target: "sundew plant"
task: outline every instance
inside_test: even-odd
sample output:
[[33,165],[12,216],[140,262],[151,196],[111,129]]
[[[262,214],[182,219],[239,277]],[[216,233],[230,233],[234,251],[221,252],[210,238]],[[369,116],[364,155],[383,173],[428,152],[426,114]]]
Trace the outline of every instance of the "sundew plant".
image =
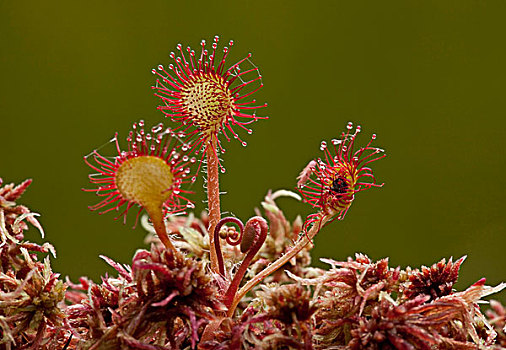
[[[268,123],[266,103],[255,100],[256,92],[263,87],[262,77],[250,54],[232,64],[226,59],[234,42],[222,47],[216,36],[209,44],[203,40],[197,50],[178,44],[168,63],[154,68],[153,92],[159,99],[160,123],[148,126],[142,121],[135,122],[127,135],[115,135],[113,154],[94,149],[83,159],[90,169],[90,188],[84,189],[99,197],[88,209],[123,220],[130,214],[146,231],[146,248],[137,250],[129,263],[117,262],[105,256],[100,257],[117,271],[94,282],[85,276],[71,282],[52,271],[48,254],[56,255],[51,243],[35,244],[24,238],[29,223],[45,234],[36,214],[18,201],[32,181],[27,180],[18,185],[0,183],[0,349],[7,349],[300,349],[398,349],[502,349],[506,347],[506,307],[497,301],[484,302],[483,297],[502,291],[506,285],[487,286],[483,278],[460,292],[453,288],[465,258],[444,258],[428,267],[402,268],[389,265],[388,257],[375,262],[360,252],[349,258],[335,257],[321,260],[329,266],[325,269],[310,266],[314,238],[324,226],[333,226],[353,214],[352,205],[364,190],[381,190],[384,179],[374,172],[374,164],[386,156],[385,151],[376,145],[376,134],[362,137],[362,127],[351,122],[338,122],[334,139],[323,141],[311,161],[301,159],[301,172],[293,176],[293,190],[269,190],[252,218],[223,217],[220,202],[220,176],[235,176],[225,171],[226,158],[238,155],[225,153],[227,142],[254,142],[253,130],[257,122]],[[286,196],[306,203],[313,209],[310,215],[289,221],[275,200]],[[204,177],[208,208],[200,215],[195,214],[191,186],[200,175]],[[479,303],[489,304],[481,310]]]

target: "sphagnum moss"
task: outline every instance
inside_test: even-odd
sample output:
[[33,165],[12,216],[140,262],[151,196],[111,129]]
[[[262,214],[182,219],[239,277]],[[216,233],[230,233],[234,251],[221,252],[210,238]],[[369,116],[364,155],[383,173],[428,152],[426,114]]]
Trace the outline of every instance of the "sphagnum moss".
[[[383,150],[372,145],[375,134],[364,147],[357,147],[356,139],[361,128],[350,123],[339,138],[320,145],[325,156],[311,160],[298,177],[297,187],[301,195],[285,190],[269,191],[256,215],[245,222],[235,217],[222,218],[219,200],[218,155],[223,152],[218,135],[239,137],[234,127],[250,130],[247,125],[261,118],[254,111],[263,106],[249,99],[262,85],[261,75],[249,56],[226,69],[227,47],[219,57],[217,37],[210,53],[203,42],[199,57],[188,47],[186,55],[178,44],[179,57],[172,53],[173,64],[153,70],[159,77],[154,89],[164,104],[159,107],[171,120],[175,127],[167,129],[160,124],[145,132],[143,122],[136,123],[127,138],[127,147],[123,150],[115,135],[116,155],[109,157],[95,151],[84,159],[96,173],[89,176],[96,188],[90,190],[104,199],[89,209],[120,212],[117,218],[124,217],[134,205],[148,214],[140,219],[148,232],[148,249],[137,250],[130,264],[121,264],[107,257],[101,257],[118,272],[115,276],[104,276],[99,284],[82,276],[78,282],[64,281],[52,270],[49,258],[39,261],[40,255],[56,252],[49,243],[38,245],[25,240],[24,233],[29,222],[43,232],[36,214],[17,202],[32,180],[0,187],[0,345],[2,349],[150,349],[398,349],[500,349],[505,347],[505,306],[494,300],[484,316],[478,306],[482,299],[505,288],[506,284],[490,287],[480,280],[463,291],[455,291],[454,286],[465,258],[442,260],[430,267],[410,268],[391,267],[386,258],[375,262],[362,253],[345,261],[321,259],[331,267],[327,270],[310,266],[312,241],[321,228],[336,219],[343,220],[358,192],[383,185],[377,183],[370,165],[385,156]],[[187,185],[193,181],[202,167],[207,169],[208,212],[197,217],[188,210],[193,207]],[[300,216],[290,223],[275,201],[281,195],[304,200],[316,210],[304,220]],[[242,69],[244,62],[251,68]]]

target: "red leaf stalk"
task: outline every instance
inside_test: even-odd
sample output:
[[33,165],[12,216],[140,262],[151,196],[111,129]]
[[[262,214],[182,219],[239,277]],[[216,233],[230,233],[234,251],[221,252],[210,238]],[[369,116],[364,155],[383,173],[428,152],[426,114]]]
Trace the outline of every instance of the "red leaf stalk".
[[212,146],[207,148],[207,192],[208,200],[209,222],[208,233],[209,231],[210,258],[212,271],[218,272],[218,260],[214,242],[215,237],[212,233],[214,232],[217,225],[221,218],[219,183],[219,162],[216,150],[216,138],[212,138]]

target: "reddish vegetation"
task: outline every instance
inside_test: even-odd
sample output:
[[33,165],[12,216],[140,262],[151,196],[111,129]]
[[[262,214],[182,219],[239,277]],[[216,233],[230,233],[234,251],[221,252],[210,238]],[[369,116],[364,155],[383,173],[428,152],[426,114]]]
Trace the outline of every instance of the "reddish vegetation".
[[[220,156],[223,152],[219,137],[239,136],[232,127],[237,126],[251,133],[246,125],[263,118],[256,116],[256,100],[248,100],[262,85],[260,73],[247,57],[226,69],[227,47],[219,58],[217,36],[209,53],[204,42],[199,57],[188,47],[186,56],[179,44],[180,58],[171,53],[174,64],[153,71],[160,77],[154,89],[164,104],[158,108],[176,124],[174,130],[158,125],[146,132],[141,121],[127,137],[127,148],[122,150],[115,136],[116,155],[108,158],[95,151],[84,160],[97,173],[89,176],[96,188],[91,190],[104,199],[90,209],[123,210],[118,217],[125,215],[134,205],[147,212],[140,220],[148,233],[146,249],[137,250],[130,263],[122,264],[101,256],[116,272],[113,276],[105,275],[98,283],[82,276],[76,284],[52,271],[48,253],[56,254],[52,245],[31,243],[24,239],[29,223],[44,233],[35,213],[17,202],[32,180],[27,180],[19,185],[7,184],[0,188],[0,349],[87,350],[140,349],[144,350],[201,349],[287,349],[396,350],[503,349],[506,344],[506,308],[493,300],[484,315],[478,305],[487,296],[502,290],[506,284],[490,287],[482,279],[461,292],[454,289],[464,257],[454,262],[452,258],[419,269],[391,267],[387,258],[374,261],[362,253],[343,261],[323,259],[330,269],[311,267],[312,241],[322,227],[336,219],[343,219],[358,192],[383,185],[377,183],[369,164],[384,157],[383,150],[371,145],[376,135],[363,147],[356,147],[356,138],[361,129],[349,123],[346,131],[328,147],[322,142],[323,157],[311,160],[301,173],[297,184],[304,201],[316,210],[304,220],[299,216],[290,223],[275,201],[282,196],[303,200],[298,194],[284,190],[268,193],[255,215],[244,223],[237,217],[221,217],[219,179]],[[194,181],[202,166],[207,172],[208,211],[198,218],[186,211],[193,206],[184,187],[191,173]],[[242,63],[249,63],[251,68],[243,70]]]
[[[102,258],[118,272],[115,276],[105,276],[99,284],[84,277],[78,283],[64,282],[52,271],[48,257],[41,263],[36,253],[46,254],[55,250],[49,243],[38,245],[24,240],[27,219],[39,226],[29,209],[16,203],[29,181],[18,186],[8,185],[0,188],[0,210],[2,241],[0,252],[2,265],[0,284],[0,333],[4,349],[11,349],[236,349],[390,349],[477,349],[499,349],[506,345],[505,328],[506,307],[493,300],[484,316],[476,305],[481,298],[498,291],[505,286],[487,287],[482,279],[462,292],[453,290],[463,258],[436,263],[431,268],[405,269],[389,267],[388,258],[375,262],[361,253],[345,261],[324,260],[332,268],[325,270],[310,267],[308,251],[304,250],[279,273],[273,274],[253,289],[254,299],[244,298],[233,317],[227,317],[224,297],[231,281],[234,264],[244,256],[237,246],[223,245],[224,275],[214,275],[209,270],[205,227],[206,218],[176,217],[166,226],[179,229],[174,244],[183,253],[182,257],[174,254],[151,236],[151,250],[138,250],[129,265],[119,264],[108,258]],[[271,232],[250,264],[248,271],[253,274],[289,247],[300,232],[300,218],[291,225],[273,200],[279,193],[267,195],[263,206]],[[237,238],[238,231],[229,226],[220,239],[224,240],[230,235]]]

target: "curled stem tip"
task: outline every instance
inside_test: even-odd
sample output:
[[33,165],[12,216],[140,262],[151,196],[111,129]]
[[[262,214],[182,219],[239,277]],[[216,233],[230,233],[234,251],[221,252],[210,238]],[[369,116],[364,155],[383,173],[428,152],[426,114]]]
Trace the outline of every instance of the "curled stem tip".
[[230,307],[233,303],[240,284],[251,262],[262,246],[267,236],[269,228],[266,220],[258,216],[256,216],[248,220],[241,235],[242,238],[241,243],[241,251],[246,253],[246,255],[234,276],[224,297],[224,302],[226,306]]
[[[327,215],[322,214],[318,224],[314,223],[310,229],[306,234],[301,236],[294,246],[289,249],[286,253],[264,269],[250,280],[237,292],[230,296],[234,298],[230,301],[226,299],[226,304],[229,308],[227,314],[228,317],[232,317],[239,302],[250,290],[268,276],[281,267],[298,254],[303,248],[309,244],[319,231],[331,217]],[[226,296],[230,297],[228,290]]]
[[240,266],[234,276],[227,290],[224,295],[223,299],[226,306],[233,305],[234,297],[238,290],[241,282],[244,277],[251,262],[262,246],[267,236],[269,228],[266,220],[258,216],[249,219],[245,226],[239,218],[229,217],[223,218],[216,226],[213,237],[215,250],[217,254],[218,268],[220,275],[225,276],[225,270],[220,242],[220,229],[227,223],[233,223],[238,226],[239,232],[232,231],[232,234],[227,233],[223,238],[232,246],[240,245],[241,252],[246,254]]
[[232,223],[236,224],[239,228],[239,234],[235,237],[228,235],[225,238],[228,244],[235,246],[239,244],[242,241],[244,229],[244,225],[240,219],[233,217],[227,217],[220,220],[214,230],[214,245],[215,251],[217,256],[218,268],[220,275],[225,276],[224,260],[223,257],[220,244],[220,231],[223,226],[227,223]]

